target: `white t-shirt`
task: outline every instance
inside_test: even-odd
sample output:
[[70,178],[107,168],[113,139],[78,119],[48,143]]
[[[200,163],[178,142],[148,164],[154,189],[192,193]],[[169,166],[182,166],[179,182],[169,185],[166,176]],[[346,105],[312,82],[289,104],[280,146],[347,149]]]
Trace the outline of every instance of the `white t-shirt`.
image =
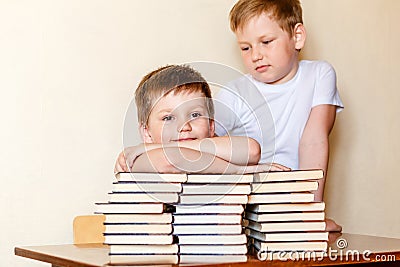
[[336,87],[336,74],[333,68],[329,63],[322,61],[300,61],[298,70],[294,78],[284,84],[270,85],[255,80],[249,75],[245,75],[231,82],[214,97],[215,109],[216,134],[220,136],[229,134],[233,136],[246,136],[256,139],[260,144],[262,149],[261,162],[276,162],[294,169],[298,169],[298,152],[300,139],[312,108],[323,103],[337,106],[337,113],[343,109],[343,105]]

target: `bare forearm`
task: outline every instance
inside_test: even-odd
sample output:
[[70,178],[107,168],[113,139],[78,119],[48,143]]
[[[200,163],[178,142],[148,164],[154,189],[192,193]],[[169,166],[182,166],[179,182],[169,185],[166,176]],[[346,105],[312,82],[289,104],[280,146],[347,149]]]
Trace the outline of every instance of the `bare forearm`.
[[207,138],[200,140],[186,141],[188,142],[171,143],[164,145],[167,147],[183,147],[210,154],[237,165],[252,165],[257,164],[260,158],[261,149],[257,141],[253,139],[245,137],[235,136],[234,137],[228,136],[219,137]]
[[313,108],[311,112],[300,141],[299,152],[299,167],[302,169],[322,169],[324,172],[324,178],[320,181],[318,190],[315,193],[315,201],[323,201],[324,186],[326,179],[328,165],[329,149],[329,135],[335,121],[336,113],[336,107],[332,105],[320,105]]
[[150,172],[173,173],[192,173],[190,172],[199,173],[238,173],[240,170],[240,166],[235,165],[213,155],[186,148],[164,148],[162,149],[154,149],[138,157],[134,163],[132,169],[135,172]]
[[319,185],[318,189],[315,193],[315,201],[323,201],[324,187],[326,178],[329,156],[329,146],[328,139],[318,142],[314,142],[307,144],[300,144],[299,155],[299,169],[322,169],[324,173],[324,178],[319,180]]

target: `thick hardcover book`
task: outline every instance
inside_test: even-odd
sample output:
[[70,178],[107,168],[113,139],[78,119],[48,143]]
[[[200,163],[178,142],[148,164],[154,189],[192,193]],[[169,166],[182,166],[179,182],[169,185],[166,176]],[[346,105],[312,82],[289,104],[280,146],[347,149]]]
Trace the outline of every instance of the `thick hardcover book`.
[[215,194],[224,195],[237,195],[239,194],[246,195],[250,194],[251,190],[251,188],[249,184],[182,184],[182,194],[189,195],[210,194],[217,195]]
[[214,184],[236,184],[249,183],[253,182],[253,174],[187,174],[187,183],[193,183]]
[[324,211],[325,209],[325,203],[323,202],[310,202],[306,203],[293,203],[279,204],[249,204],[245,207],[247,211],[256,212],[262,212],[260,213],[267,212],[286,212],[307,211]]
[[323,251],[327,249],[328,245],[326,241],[317,241],[295,242],[263,242],[255,239],[253,245],[255,246],[257,250],[268,251]]
[[159,202],[166,203],[175,203],[179,202],[179,197],[178,193],[141,193],[119,192],[111,192],[113,193],[109,193],[109,202],[114,203],[155,203]]
[[104,234],[171,234],[172,232],[172,224],[105,224],[105,227]]
[[271,172],[255,173],[254,176],[254,182],[267,182],[288,181],[311,180],[317,180],[323,178],[323,171],[321,170],[293,170],[291,171],[283,171]]
[[247,242],[247,238],[245,234],[225,234],[219,235],[215,234],[207,235],[202,235],[196,234],[190,235],[184,234],[186,235],[179,235],[178,237],[180,246],[181,245],[211,245],[209,244],[218,245],[223,245],[242,244],[246,244]]
[[202,225],[198,225],[194,224],[190,225],[186,224],[180,225],[173,224],[173,234],[176,235],[182,235],[186,234],[190,235],[197,234],[206,234],[204,235],[211,234],[241,234],[242,232],[242,226],[239,224],[232,224],[234,225],[226,224]]
[[181,194],[179,203],[182,204],[246,204],[248,200],[248,196],[246,195],[185,195]]
[[173,219],[171,218],[173,218],[171,213],[161,213],[159,214],[106,214],[105,217],[105,223],[111,224],[116,223],[139,223],[148,224],[146,223],[165,224],[172,223]]
[[180,255],[185,254],[193,254],[197,255],[201,254],[210,255],[222,255],[227,254],[225,255],[246,254],[247,252],[247,246],[246,244],[234,245],[216,245],[212,244],[204,245],[184,245],[180,244],[179,247],[179,253]]
[[111,265],[112,264],[118,265],[123,264],[127,264],[131,265],[133,264],[137,265],[138,264],[144,265],[149,264],[153,265],[156,264],[160,265],[169,264],[176,264],[179,262],[179,258],[177,254],[154,254],[150,255],[142,254],[144,255],[126,254],[122,254],[120,255],[111,255],[109,256]]
[[113,183],[112,191],[115,192],[126,192],[147,193],[151,193],[162,192],[166,193],[170,192],[171,193],[175,192],[177,193],[181,192],[182,188],[182,187],[181,183],[147,183],[125,182],[119,182],[117,183]]
[[316,181],[296,181],[292,182],[274,182],[256,183],[252,183],[251,186],[251,193],[275,193],[294,192],[313,191],[318,189],[318,182]]
[[115,175],[115,176],[118,181],[123,182],[121,181],[130,182],[143,182],[164,183],[182,183],[186,182],[187,178],[186,174],[182,173],[178,174],[168,173],[142,173],[124,172],[120,172]]
[[178,244],[171,244],[169,245],[113,245],[109,246],[109,251],[110,255],[115,254],[177,254],[179,250]]
[[209,205],[176,205],[175,208],[175,214],[242,214],[244,209],[242,204],[233,204],[229,205],[221,204],[211,204]]
[[177,243],[177,237],[173,235],[149,234],[104,234],[105,239],[104,244],[111,245],[165,245]]
[[272,242],[279,242],[302,241],[327,241],[328,239],[329,232],[294,232],[290,233],[286,232],[270,233],[264,233],[250,229],[246,228],[244,233],[248,236],[261,241]]
[[174,210],[174,206],[162,203],[111,203],[106,202],[102,203],[96,203],[95,208],[96,208],[95,213],[110,214],[119,214],[123,213],[140,214],[144,214],[148,213],[150,214],[154,213],[173,212]]
[[324,221],[313,222],[309,221],[305,222],[266,222],[260,223],[252,221],[243,218],[242,226],[258,231],[263,232],[287,232],[310,231],[325,231],[326,225]]
[[180,263],[185,264],[208,264],[215,263],[213,264],[220,263],[229,263],[242,262],[246,262],[247,260],[247,255],[180,255]]
[[310,202],[314,201],[314,194],[312,193],[306,192],[308,193],[292,193],[262,194],[253,194],[249,195],[248,199],[248,203],[250,204],[267,203],[293,203],[306,202]]
[[259,222],[280,221],[323,221],[325,218],[325,212],[296,212],[274,213],[255,213],[248,211],[246,211],[244,217],[250,220]]
[[194,222],[197,224],[223,224],[221,223],[230,224],[241,224],[242,216],[241,214],[214,214],[210,215],[206,214],[199,214],[195,215],[191,214],[174,214],[173,220],[175,224],[193,224]]

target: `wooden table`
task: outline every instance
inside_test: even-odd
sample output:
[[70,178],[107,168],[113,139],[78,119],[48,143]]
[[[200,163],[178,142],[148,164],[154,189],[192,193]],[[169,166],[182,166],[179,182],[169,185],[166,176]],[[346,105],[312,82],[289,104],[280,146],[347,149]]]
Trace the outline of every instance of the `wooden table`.
[[[330,236],[330,243],[328,251],[328,256],[321,259],[307,260],[290,260],[286,261],[280,260],[268,261],[259,261],[255,255],[249,255],[246,263],[235,263],[217,264],[212,266],[269,266],[273,267],[288,266],[322,266],[345,265],[357,264],[357,266],[368,264],[371,266],[400,266],[400,239],[396,239],[343,233]],[[108,263],[108,246],[100,244],[82,244],[78,245],[69,244],[65,245],[26,246],[15,248],[15,255],[49,263],[54,267],[58,266],[79,267],[87,267],[91,266],[95,267],[106,266],[110,266]]]

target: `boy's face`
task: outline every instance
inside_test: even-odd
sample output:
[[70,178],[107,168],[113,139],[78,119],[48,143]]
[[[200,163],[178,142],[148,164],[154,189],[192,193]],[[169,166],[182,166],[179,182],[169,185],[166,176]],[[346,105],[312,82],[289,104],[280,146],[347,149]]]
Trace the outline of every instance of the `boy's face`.
[[293,36],[282,29],[277,22],[270,18],[267,14],[263,13],[262,15],[253,17],[245,24],[243,28],[237,31],[236,35],[241,52],[242,58],[248,71],[256,80],[270,84],[279,84],[287,82],[295,76],[298,68],[298,51],[295,49],[300,49],[304,46],[305,38],[305,30],[302,24],[298,23],[295,27]]
[[176,94],[172,91],[155,102],[149,117],[147,127],[141,126],[141,131],[144,143],[162,143],[200,139],[211,137],[214,135],[214,121],[209,119],[205,96],[200,92],[192,92],[188,93],[184,91]]

